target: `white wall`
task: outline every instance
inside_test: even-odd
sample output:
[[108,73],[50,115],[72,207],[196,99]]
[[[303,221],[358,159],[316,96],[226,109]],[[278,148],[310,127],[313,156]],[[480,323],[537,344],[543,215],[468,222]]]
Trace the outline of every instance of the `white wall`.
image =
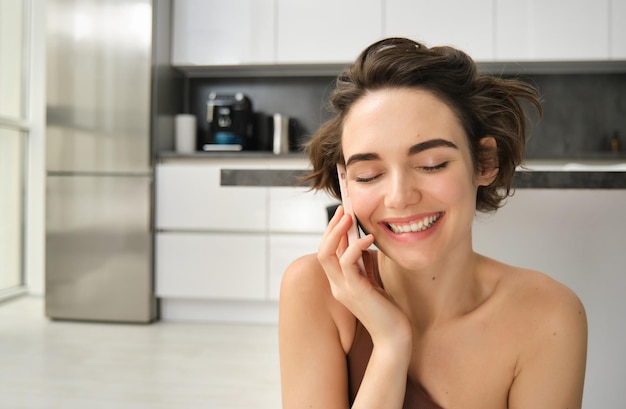
[[474,247],[478,252],[511,264],[543,271],[573,289],[580,297],[586,308],[589,326],[588,365],[583,408],[619,409],[626,408],[626,395],[623,390],[626,373],[626,320],[624,316],[626,309],[626,233],[626,190],[590,190],[520,189],[496,215],[480,216],[474,227]]

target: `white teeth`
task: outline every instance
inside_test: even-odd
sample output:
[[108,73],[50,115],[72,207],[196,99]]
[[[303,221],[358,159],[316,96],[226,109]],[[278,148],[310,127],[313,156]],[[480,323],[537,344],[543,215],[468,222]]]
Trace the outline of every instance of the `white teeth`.
[[430,216],[423,219],[418,222],[414,222],[410,224],[399,225],[395,224],[389,224],[390,229],[396,234],[403,233],[416,232],[423,231],[431,227],[440,217],[442,213],[437,213],[436,215]]

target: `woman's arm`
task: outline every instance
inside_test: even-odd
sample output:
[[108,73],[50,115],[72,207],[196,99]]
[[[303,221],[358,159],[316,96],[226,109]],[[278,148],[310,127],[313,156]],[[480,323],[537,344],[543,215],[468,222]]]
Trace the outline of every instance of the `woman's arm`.
[[333,313],[342,314],[333,303],[338,304],[332,298],[326,277],[315,256],[311,255],[297,260],[288,267],[282,279],[279,309],[279,342],[282,396],[283,408],[311,408],[346,409],[348,405],[348,389],[346,356],[341,343],[340,336]]
[[[326,276],[314,256],[306,256],[292,263],[285,273],[281,287],[279,319],[279,344],[283,409],[303,408],[348,409],[348,374],[346,355],[338,324],[353,335],[356,321],[353,315],[332,296]],[[405,354],[400,354],[403,346],[390,344],[375,346],[371,356],[353,408],[401,408],[404,397],[408,361]]]
[[[355,319],[359,319],[371,335],[374,348],[354,404],[352,408],[401,408],[404,400],[407,372],[411,354],[411,333],[408,321],[402,313],[369,278],[362,276],[356,264],[358,257],[371,243],[371,236],[348,248],[344,235],[351,222],[349,217],[344,218],[341,208],[332,220],[322,242],[318,256],[319,262],[308,257],[298,260],[288,268],[283,279],[281,291],[279,329],[283,408],[317,407],[322,408],[348,408],[348,379],[346,360],[346,350],[351,342],[342,344],[349,327],[353,335]],[[345,325],[351,319],[352,325]]]
[[551,409],[558,408],[581,409],[586,364],[587,342],[587,321],[584,307],[576,295],[566,288],[557,285],[545,292],[536,303],[537,310],[541,311],[533,322],[529,322],[528,334],[532,334],[519,359],[517,372],[509,393],[509,409]]

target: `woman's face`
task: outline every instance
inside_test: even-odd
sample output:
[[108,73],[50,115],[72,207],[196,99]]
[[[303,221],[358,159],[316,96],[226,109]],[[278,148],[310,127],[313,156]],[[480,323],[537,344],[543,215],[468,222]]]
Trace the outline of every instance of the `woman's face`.
[[352,106],[345,119],[342,138],[342,147],[347,166],[348,186],[355,213],[365,231],[374,235],[377,247],[404,268],[425,268],[444,261],[456,251],[471,249],[471,227],[474,217],[477,186],[488,183],[475,174],[466,134],[452,110],[432,93],[420,89],[394,88],[374,91],[363,96]]

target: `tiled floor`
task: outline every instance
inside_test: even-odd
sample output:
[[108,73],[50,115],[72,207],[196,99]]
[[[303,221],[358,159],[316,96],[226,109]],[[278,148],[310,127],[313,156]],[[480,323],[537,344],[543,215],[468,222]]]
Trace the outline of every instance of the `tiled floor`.
[[128,409],[245,408],[265,409],[280,407],[279,371],[276,326],[268,326],[183,323],[158,323],[147,325],[104,324],[51,321],[43,316],[43,299],[35,297],[24,297],[0,304],[0,409],[34,409],[51,408],[68,409],[121,408]]

